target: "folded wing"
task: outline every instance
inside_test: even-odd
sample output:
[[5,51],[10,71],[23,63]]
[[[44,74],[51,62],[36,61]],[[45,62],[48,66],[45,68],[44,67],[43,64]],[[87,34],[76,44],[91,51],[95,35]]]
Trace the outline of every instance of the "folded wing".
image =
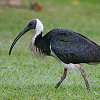
[[95,43],[84,36],[78,33],[77,33],[70,31],[66,30],[64,31],[62,33],[62,31],[55,35],[53,37],[50,42],[52,51],[54,52],[59,59],[63,62],[67,64],[70,63],[83,63],[96,62],[100,62],[100,46]]

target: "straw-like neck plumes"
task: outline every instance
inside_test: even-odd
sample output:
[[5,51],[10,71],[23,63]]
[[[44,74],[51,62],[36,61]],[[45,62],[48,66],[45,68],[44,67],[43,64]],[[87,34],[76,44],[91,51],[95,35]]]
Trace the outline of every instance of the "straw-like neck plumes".
[[41,37],[42,39],[42,35],[43,29],[44,28],[42,22],[38,19],[36,19],[37,23],[36,22],[35,35],[33,35],[32,40],[32,42],[30,46],[31,47],[31,51],[36,54],[38,55],[42,55],[43,53],[43,52],[40,48],[35,45],[35,42],[37,38]]
[[35,54],[37,56],[41,56],[45,55],[42,50],[43,49],[41,49],[35,45],[35,44],[31,42],[30,47],[31,50],[33,54]]

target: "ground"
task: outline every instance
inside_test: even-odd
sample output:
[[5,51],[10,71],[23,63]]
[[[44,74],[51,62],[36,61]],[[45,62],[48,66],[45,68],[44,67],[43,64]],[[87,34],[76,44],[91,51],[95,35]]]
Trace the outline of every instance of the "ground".
[[[59,28],[70,29],[74,31],[79,32],[94,41],[98,44],[100,45],[100,2],[99,0],[84,0],[79,3],[74,4],[73,1],[69,0],[69,2],[64,0],[47,0],[41,1],[43,0],[37,0],[42,6],[43,8],[41,12],[36,12],[29,9],[21,9],[4,7],[0,7],[0,100],[100,100],[100,64],[94,65],[81,64],[82,68],[83,67],[87,74],[91,89],[89,93],[86,89],[84,82],[79,72],[77,71],[69,71],[66,79],[61,85],[58,89],[53,88],[58,81],[63,73],[63,67],[58,61],[51,57],[46,57],[40,58],[30,52],[29,46],[31,39],[32,34],[35,31],[31,31],[21,38],[14,48],[11,56],[8,55],[8,53],[10,46],[12,42],[16,36],[26,25],[31,19],[38,18],[43,22],[45,28],[44,29],[44,34],[50,30],[54,28]],[[22,0],[22,3],[26,5],[29,2],[25,0]]]

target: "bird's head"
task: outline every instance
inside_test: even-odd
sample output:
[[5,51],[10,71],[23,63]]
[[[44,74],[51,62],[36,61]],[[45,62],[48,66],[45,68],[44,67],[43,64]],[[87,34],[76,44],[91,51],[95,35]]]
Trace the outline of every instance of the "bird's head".
[[11,46],[9,51],[9,55],[11,55],[12,50],[14,46],[16,43],[20,38],[21,37],[27,32],[32,29],[36,30],[35,31],[35,36],[37,36],[42,33],[40,32],[43,32],[43,26],[42,22],[38,19],[34,19],[32,20],[28,23],[28,24],[17,36],[14,40]]

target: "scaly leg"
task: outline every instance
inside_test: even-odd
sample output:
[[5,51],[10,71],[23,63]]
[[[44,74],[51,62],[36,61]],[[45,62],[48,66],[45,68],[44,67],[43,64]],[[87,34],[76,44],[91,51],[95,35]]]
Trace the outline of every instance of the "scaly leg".
[[67,70],[68,69],[64,68],[64,72],[63,75],[60,80],[56,85],[55,88],[57,89],[64,80],[66,78]]
[[[81,73],[81,74],[84,79],[84,80],[87,90],[90,90],[89,82],[88,82],[85,71],[84,71],[80,65],[78,65],[79,67],[78,68]],[[76,65],[77,65],[77,64],[76,63]]]

